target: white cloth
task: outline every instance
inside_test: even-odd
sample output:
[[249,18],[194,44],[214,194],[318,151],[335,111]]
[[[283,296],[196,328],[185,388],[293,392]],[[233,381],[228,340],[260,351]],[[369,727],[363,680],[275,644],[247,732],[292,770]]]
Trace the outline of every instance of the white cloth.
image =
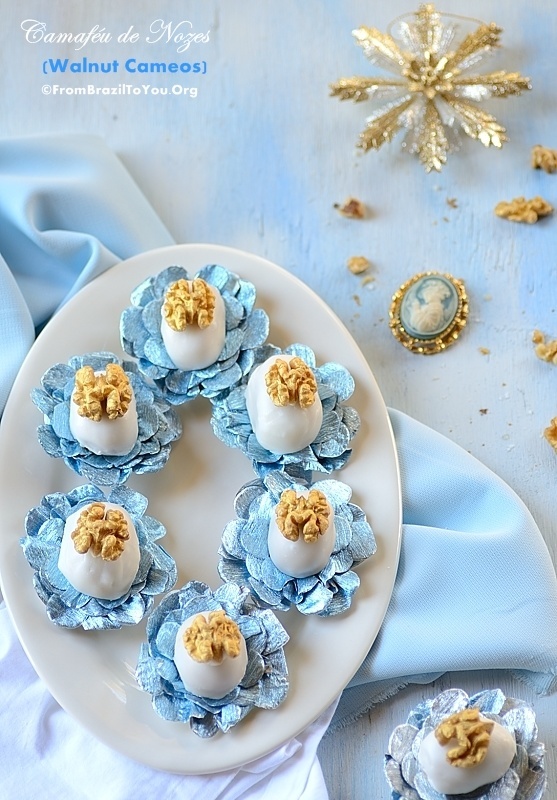
[[300,735],[268,755],[237,769],[211,775],[185,776],[158,771],[133,761],[113,750],[95,738],[60,707],[37,676],[19,643],[4,603],[0,603],[0,799],[7,800],[141,800],[266,800],[327,800],[328,796],[316,752],[318,745],[335,709],[335,703]]

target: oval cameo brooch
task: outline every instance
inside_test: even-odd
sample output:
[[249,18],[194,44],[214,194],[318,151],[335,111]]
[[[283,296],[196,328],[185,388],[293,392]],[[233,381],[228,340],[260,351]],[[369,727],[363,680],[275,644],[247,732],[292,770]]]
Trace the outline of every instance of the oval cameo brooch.
[[468,299],[463,282],[447,273],[428,271],[416,275],[403,284],[393,296],[389,312],[391,330],[399,342],[412,352],[424,354],[433,354],[443,351],[457,340],[467,321],[468,313]]

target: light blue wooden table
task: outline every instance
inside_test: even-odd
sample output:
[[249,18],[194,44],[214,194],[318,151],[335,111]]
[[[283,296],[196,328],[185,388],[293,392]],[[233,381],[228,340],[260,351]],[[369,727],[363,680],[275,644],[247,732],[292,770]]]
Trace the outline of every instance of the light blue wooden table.
[[[328,85],[342,76],[383,73],[370,65],[353,42],[351,30],[363,24],[385,30],[393,17],[416,9],[404,0],[384,4],[354,0],[231,0],[182,3],[174,0],[128,4],[97,0],[91,3],[3,0],[1,30],[3,59],[1,136],[70,131],[100,134],[116,151],[178,242],[212,242],[233,246],[267,257],[303,279],[327,302],[348,327],[370,363],[388,405],[399,408],[459,443],[507,481],[529,506],[554,557],[556,548],[555,503],[556,456],[541,433],[557,411],[557,369],[534,358],[530,335],[536,327],[557,338],[557,218],[530,227],[498,219],[492,211],[499,200],[538,195],[557,203],[557,176],[530,169],[530,148],[538,143],[557,148],[557,110],[555,84],[557,11],[553,1],[446,0],[439,9],[498,23],[504,30],[501,49],[489,67],[520,71],[532,79],[533,90],[520,97],[486,104],[507,128],[510,140],[500,152],[467,139],[440,174],[426,174],[416,159],[401,152],[399,139],[379,152],[357,153],[354,145],[367,113],[366,107],[329,98]],[[550,787],[556,787],[557,697],[541,698],[503,673],[448,674],[432,686],[408,688],[340,734],[326,736],[319,750],[331,800],[373,800],[389,797],[382,773],[382,758],[390,731],[419,700],[455,684],[469,691],[495,686],[533,703],[545,744]],[[19,25],[26,18],[45,21],[51,31],[88,30],[96,24],[117,35],[133,27],[144,36],[154,18],[170,21],[191,20],[194,32],[210,32],[209,42],[193,44],[183,54],[164,42],[85,46],[77,56],[70,46],[57,45],[59,58],[166,60],[206,62],[206,73],[142,78],[136,73],[99,75],[96,86],[139,85],[197,87],[197,94],[153,95],[42,95],[43,83],[78,86],[93,82],[77,74],[63,80],[41,74],[41,62],[53,49],[26,41]],[[470,298],[470,322],[460,341],[446,353],[429,358],[408,353],[395,341],[387,325],[390,295],[412,274],[429,269],[448,271],[465,280]],[[369,206],[369,218],[360,222],[342,218],[334,208],[352,194]],[[346,268],[346,260],[356,254],[371,260],[373,281],[366,285]]]

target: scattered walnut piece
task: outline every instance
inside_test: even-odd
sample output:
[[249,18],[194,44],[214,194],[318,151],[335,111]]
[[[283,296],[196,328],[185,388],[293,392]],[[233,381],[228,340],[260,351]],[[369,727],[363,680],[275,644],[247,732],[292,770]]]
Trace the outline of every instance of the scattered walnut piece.
[[448,198],[447,197],[446,202],[448,206],[455,209],[458,208],[458,203],[456,198]]
[[542,332],[536,329],[532,335],[532,340],[535,345],[535,353],[537,357],[549,363],[557,364],[557,340],[547,340]]
[[210,325],[213,319],[215,306],[215,297],[208,284],[202,278],[196,278],[192,281],[181,279],[170,285],[166,293],[163,308],[163,316],[169,326],[176,331],[184,331],[188,325],[196,325],[202,329]]
[[510,221],[521,222],[532,224],[538,221],[542,217],[549,215],[554,212],[553,206],[539,196],[533,198],[528,200],[521,195],[509,202],[503,201],[497,204],[495,208],[495,214],[501,217],[509,219]]
[[352,274],[357,275],[361,274],[365,272],[369,269],[371,265],[370,261],[366,258],[362,256],[351,256],[347,261],[347,266],[349,270]]
[[75,387],[72,396],[72,400],[78,407],[78,414],[98,423],[105,413],[111,420],[124,416],[128,409],[132,398],[132,388],[127,375],[121,366],[113,363],[108,363],[105,373],[96,374],[91,366],[85,366],[77,370],[75,377]]
[[472,767],[482,763],[486,755],[494,722],[481,718],[477,708],[467,708],[462,711],[452,715],[441,722],[435,730],[435,737],[441,745],[446,745],[453,739],[457,739],[457,744],[447,751],[447,759],[454,767]]
[[373,275],[368,275],[363,278],[361,282],[361,286],[364,287],[375,281],[375,276]]
[[337,209],[342,216],[352,219],[364,219],[366,216],[366,206],[359,200],[350,196],[342,205],[338,204],[334,204],[334,208]]
[[277,525],[284,537],[291,541],[297,541],[301,535],[305,542],[314,543],[327,530],[331,511],[325,495],[321,491],[314,489],[310,490],[307,498],[303,496],[298,497],[294,489],[289,489],[282,492],[280,500],[275,509]]
[[238,625],[226,615],[223,609],[208,613],[207,619],[204,614],[198,614],[194,619],[191,625],[183,632],[183,645],[194,660],[202,663],[213,662],[220,663],[225,654],[232,658],[236,658],[240,654],[241,634]]
[[549,426],[544,430],[544,436],[546,439],[557,453],[557,417],[554,417],[550,422]]
[[117,560],[124,550],[126,542],[130,536],[126,519],[122,511],[115,509],[107,509],[103,503],[93,503],[82,511],[78,518],[76,528],[71,535],[76,551],[82,555],[90,551],[94,557],[101,556],[103,560],[112,561]]
[[483,347],[479,347],[478,349],[481,354],[484,355],[489,355],[491,351],[490,350],[489,348]]
[[486,415],[488,413],[488,409],[486,408],[482,408],[478,410],[481,415]]
[[314,402],[317,391],[317,384],[313,372],[301,358],[295,357],[288,362],[279,358],[270,367],[266,374],[265,379],[268,394],[276,406],[285,406],[297,403],[302,409],[310,407]]
[[554,173],[557,169],[557,150],[548,148],[540,145],[537,145],[532,148],[531,157],[531,164],[533,168],[542,169],[548,173]]

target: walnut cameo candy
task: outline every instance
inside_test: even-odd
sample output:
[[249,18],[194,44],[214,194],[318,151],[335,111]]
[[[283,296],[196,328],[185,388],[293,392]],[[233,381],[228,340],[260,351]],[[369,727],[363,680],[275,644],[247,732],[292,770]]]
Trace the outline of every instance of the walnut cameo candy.
[[43,415],[43,424],[39,425],[37,432],[39,442],[49,456],[63,459],[67,466],[97,486],[122,484],[133,474],[151,473],[160,470],[169,458],[172,443],[182,435],[182,424],[179,417],[152,382],[142,378],[136,364],[130,361],[122,361],[113,353],[101,351],[71,357],[67,363],[56,363],[43,374],[40,387],[34,388],[30,396]]
[[140,559],[140,548],[135,526],[126,510],[113,503],[95,502],[69,516],[65,524],[58,562],[58,566],[63,575],[76,590],[92,597],[107,600],[115,600],[123,596],[130,588],[138,571]]
[[246,389],[246,407],[253,430],[259,444],[270,452],[280,454],[294,453],[308,446],[317,436],[323,421],[323,410],[317,390],[317,384],[312,369],[299,357],[282,357],[272,356],[255,369],[249,379]]
[[204,369],[217,360],[224,346],[226,335],[226,315],[224,301],[219,291],[200,277],[192,280],[180,279],[169,286],[161,310],[161,335],[169,357],[178,369],[190,371]]
[[40,600],[44,603],[48,618],[55,624],[68,629],[106,630],[139,623],[153,606],[155,596],[168,591],[175,583],[177,574],[175,561],[157,542],[167,533],[163,524],[145,513],[149,502],[145,496],[125,486],[115,486],[107,495],[98,487],[90,483],[76,487],[66,494],[56,492],[43,496],[39,505],[30,509],[25,518],[25,536],[19,540],[25,556],[33,571],[33,585]]
[[481,715],[479,708],[467,708],[444,719],[435,729],[424,738],[419,751],[419,762],[433,788],[440,793],[450,795],[464,795],[497,780],[503,776],[513,761],[516,751],[515,737],[502,725]]
[[293,489],[288,489],[283,492],[269,523],[268,544],[270,558],[277,568],[287,575],[297,578],[303,578],[320,573],[328,562],[335,545],[336,534],[334,522],[334,513],[323,492],[315,489],[299,492]]
[[418,800],[464,799],[487,800],[540,800],[546,790],[545,746],[539,739],[534,709],[520,698],[507,697],[500,689],[483,690],[470,696],[460,688],[450,688],[432,698],[424,700],[409,712],[406,722],[396,726],[390,737],[384,763],[385,775],[394,797]]
[[244,676],[248,659],[245,641],[236,623],[226,615],[224,609],[197,614],[185,620],[180,627],[176,635],[174,650],[174,662],[187,691],[199,696],[214,699],[222,699],[238,685]]
[[81,445],[97,455],[107,455],[112,456],[125,455],[131,451],[138,437],[138,421],[135,398],[129,379],[122,367],[115,363],[107,363],[105,371],[94,371],[93,367],[86,365],[77,370],[75,377],[75,387],[71,398],[69,423],[72,434]]
[[154,710],[164,719],[175,722],[188,723],[195,734],[205,738],[214,736],[218,731],[226,733],[255,708],[275,709],[285,699],[288,689],[288,673],[284,651],[288,635],[272,612],[256,608],[247,586],[231,583],[223,584],[214,592],[203,582],[191,581],[178,591],[167,594],[149,617],[146,630],[147,640],[141,647],[135,676],[140,687],[151,694]]

